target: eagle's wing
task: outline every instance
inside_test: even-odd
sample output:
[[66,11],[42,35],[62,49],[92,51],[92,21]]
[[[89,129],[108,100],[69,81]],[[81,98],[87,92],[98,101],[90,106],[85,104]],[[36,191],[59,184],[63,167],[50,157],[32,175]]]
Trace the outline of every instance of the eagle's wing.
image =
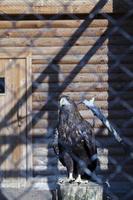
[[87,121],[83,120],[82,123],[78,124],[77,129],[78,127],[78,131],[81,137],[84,141],[86,145],[88,148],[90,156],[93,156],[97,153],[96,148],[96,143],[94,135],[92,132],[92,128],[93,129],[91,125]]

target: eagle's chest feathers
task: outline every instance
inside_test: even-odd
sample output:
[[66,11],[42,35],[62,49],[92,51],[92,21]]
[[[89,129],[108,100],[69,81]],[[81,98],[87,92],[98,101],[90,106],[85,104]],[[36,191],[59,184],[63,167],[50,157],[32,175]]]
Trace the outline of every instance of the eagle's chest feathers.
[[80,135],[78,130],[77,127],[77,122],[71,117],[69,116],[68,118],[67,113],[66,115],[62,115],[61,122],[60,120],[59,132],[59,136],[61,140],[67,144],[74,146],[76,145],[77,146],[83,142],[81,135]]

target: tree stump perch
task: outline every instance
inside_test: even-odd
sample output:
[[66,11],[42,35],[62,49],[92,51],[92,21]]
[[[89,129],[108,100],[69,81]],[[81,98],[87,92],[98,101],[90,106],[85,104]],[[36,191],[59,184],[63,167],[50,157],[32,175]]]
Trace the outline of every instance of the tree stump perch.
[[65,182],[60,184],[59,183],[58,194],[58,200],[102,200],[103,198],[103,190],[102,186],[101,186],[97,184],[92,182],[88,182],[88,184],[81,183],[83,184],[71,183],[72,184]]

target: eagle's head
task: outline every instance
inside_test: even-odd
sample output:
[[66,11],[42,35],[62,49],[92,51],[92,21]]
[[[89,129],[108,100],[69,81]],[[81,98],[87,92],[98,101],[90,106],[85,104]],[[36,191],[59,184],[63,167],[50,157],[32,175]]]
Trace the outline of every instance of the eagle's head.
[[61,96],[59,100],[59,105],[60,109],[66,110],[71,112],[78,111],[78,109],[76,103],[68,96]]

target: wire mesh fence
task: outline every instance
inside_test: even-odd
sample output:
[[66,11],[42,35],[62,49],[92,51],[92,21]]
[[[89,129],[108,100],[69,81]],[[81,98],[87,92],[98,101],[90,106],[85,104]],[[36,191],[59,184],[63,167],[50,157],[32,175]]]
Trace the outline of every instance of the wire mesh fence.
[[[53,139],[53,133],[58,121],[58,99],[62,94],[70,96],[77,103],[82,99],[89,100],[94,97],[97,105],[115,128],[128,146],[132,149],[133,143],[133,137],[132,133],[133,121],[133,60],[132,56],[133,48],[133,5],[132,1],[114,1],[100,0],[87,2],[86,0],[82,1],[43,1],[24,0],[14,1],[0,0],[0,7],[0,98],[1,102],[0,129],[1,157],[0,161],[1,167],[0,166],[1,185],[7,185],[15,180],[20,183],[20,187],[28,182],[28,189],[15,199],[20,199],[34,188],[40,188],[44,189],[55,190],[59,178],[66,175],[66,170],[60,165],[52,147]],[[98,147],[98,154],[100,162],[95,174],[104,181],[108,180],[108,185],[104,199],[111,199],[132,200],[133,196],[133,175],[132,168],[133,164],[132,157],[124,151],[122,147],[113,137],[96,116],[94,132]],[[83,118],[92,123],[94,118],[93,114],[82,105],[77,106]]]

